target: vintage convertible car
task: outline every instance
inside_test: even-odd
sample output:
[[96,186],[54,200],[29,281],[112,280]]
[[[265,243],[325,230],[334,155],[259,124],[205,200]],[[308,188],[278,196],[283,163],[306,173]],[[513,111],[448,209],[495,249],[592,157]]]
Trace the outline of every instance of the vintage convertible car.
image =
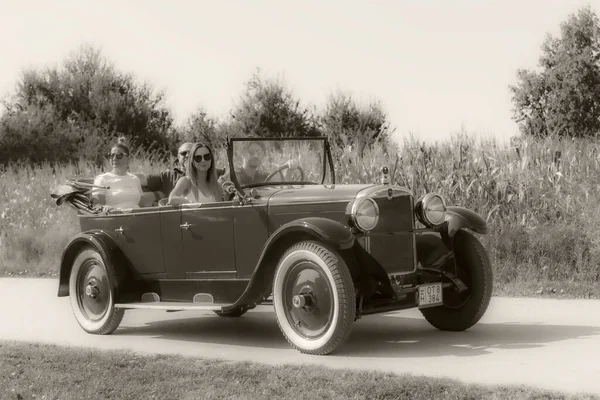
[[320,355],[331,353],[348,337],[354,321],[366,315],[418,307],[426,320],[439,330],[462,331],[476,324],[486,311],[492,294],[492,270],[486,250],[472,232],[487,234],[487,225],[479,215],[465,208],[447,206],[441,195],[430,193],[418,199],[406,188],[389,183],[387,167],[382,168],[382,182],[371,184],[336,184],[332,156],[326,138],[258,139],[230,138],[227,142],[227,149],[231,196],[222,202],[149,207],[103,214],[86,203],[89,185],[73,183],[74,192],[58,199],[78,208],[81,232],[68,243],[61,260],[58,296],[69,296],[75,317],[85,332],[108,335],[117,329],[127,309],[186,310],[210,310],[223,317],[239,317],[270,298],[282,333],[292,347],[304,353]]

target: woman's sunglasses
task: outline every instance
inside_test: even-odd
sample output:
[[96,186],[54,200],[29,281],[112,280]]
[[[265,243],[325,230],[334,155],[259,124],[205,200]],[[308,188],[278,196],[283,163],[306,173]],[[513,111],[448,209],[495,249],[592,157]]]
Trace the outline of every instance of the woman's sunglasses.
[[210,161],[211,159],[211,154],[209,153],[202,155],[195,155],[193,159],[196,162],[200,162],[204,159],[206,161]]
[[111,159],[115,158],[119,160],[123,158],[123,156],[128,155],[124,153],[110,153],[108,156],[109,159]]

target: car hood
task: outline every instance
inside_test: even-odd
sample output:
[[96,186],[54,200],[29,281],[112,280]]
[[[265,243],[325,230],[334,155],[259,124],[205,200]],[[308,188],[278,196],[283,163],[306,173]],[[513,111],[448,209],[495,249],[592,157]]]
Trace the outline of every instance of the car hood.
[[343,201],[349,201],[355,198],[358,193],[363,190],[375,186],[368,184],[355,184],[345,185],[317,185],[295,186],[287,186],[278,190],[271,195],[269,201],[269,206],[275,206],[287,204],[298,204]]

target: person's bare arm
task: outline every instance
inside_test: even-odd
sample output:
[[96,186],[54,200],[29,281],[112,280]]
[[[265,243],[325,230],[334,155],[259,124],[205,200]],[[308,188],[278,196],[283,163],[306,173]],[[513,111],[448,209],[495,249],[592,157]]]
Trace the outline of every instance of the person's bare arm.
[[[105,200],[105,189],[95,188],[93,190],[92,188],[91,200],[92,204],[97,205],[105,205],[106,201]],[[103,179],[99,176],[94,180],[94,186],[105,186]]]
[[169,197],[168,205],[176,205],[186,203],[190,202],[184,197],[186,192],[189,190],[191,183],[188,177],[181,177],[177,182],[174,188]]

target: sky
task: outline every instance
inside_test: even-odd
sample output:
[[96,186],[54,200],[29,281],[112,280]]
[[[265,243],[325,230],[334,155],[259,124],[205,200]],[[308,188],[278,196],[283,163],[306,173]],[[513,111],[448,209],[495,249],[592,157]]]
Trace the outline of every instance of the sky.
[[559,35],[561,23],[587,4],[600,17],[600,0],[482,0],[296,1],[248,1],[76,0],[31,1],[23,0],[0,0],[0,96],[12,90],[23,69],[58,65],[83,43],[95,45],[121,71],[128,72],[166,92],[168,105],[180,123],[201,106],[213,117],[224,118],[239,99],[245,84],[259,67],[266,78],[280,79],[304,105],[324,109],[330,95],[340,91],[351,95],[359,105],[379,101],[396,131],[393,137],[400,141],[409,134],[426,141],[442,141],[459,131],[506,140],[519,132],[513,119],[509,85],[515,85],[518,68],[536,69],[541,52],[541,46],[547,34]]

